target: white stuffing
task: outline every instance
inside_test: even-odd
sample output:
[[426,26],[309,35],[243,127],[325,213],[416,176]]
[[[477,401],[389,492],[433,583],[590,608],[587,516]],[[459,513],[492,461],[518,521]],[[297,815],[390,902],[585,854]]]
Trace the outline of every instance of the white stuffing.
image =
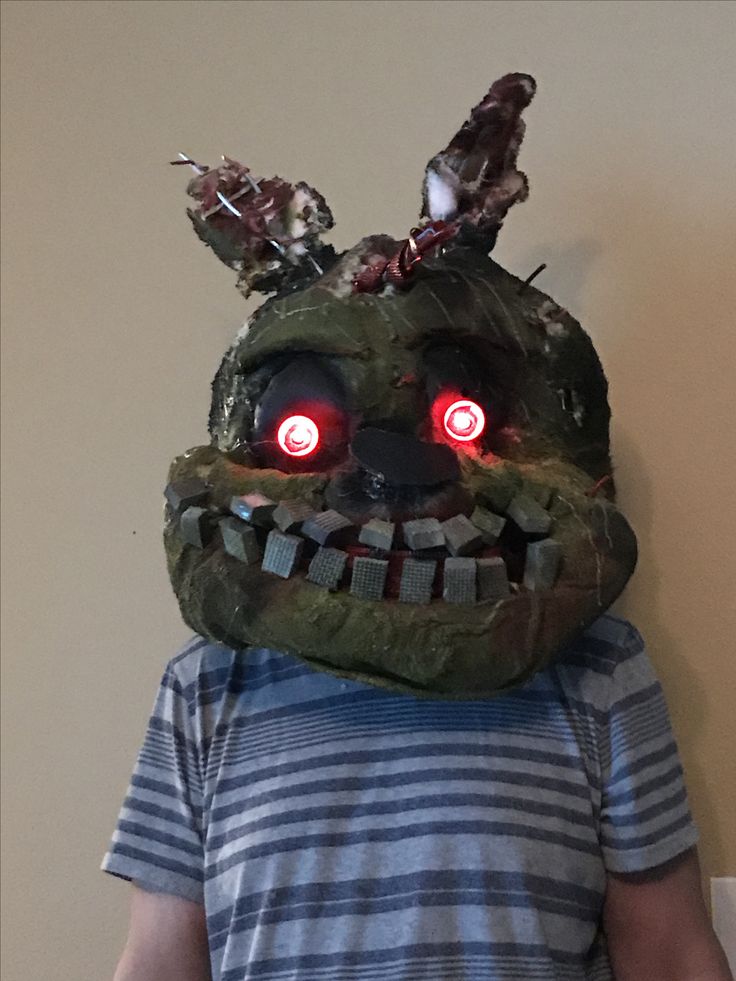
[[457,210],[456,182],[457,178],[445,168],[445,174],[441,175],[436,171],[431,169],[427,170],[426,179],[427,209],[431,220],[446,220],[454,216]]

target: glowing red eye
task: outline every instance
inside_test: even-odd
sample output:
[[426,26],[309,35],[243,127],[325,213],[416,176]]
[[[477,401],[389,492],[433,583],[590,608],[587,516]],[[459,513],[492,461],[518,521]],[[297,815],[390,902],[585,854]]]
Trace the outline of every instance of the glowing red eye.
[[278,442],[282,450],[291,456],[298,457],[305,457],[315,451],[319,442],[319,430],[316,424],[311,418],[301,415],[294,415],[287,418],[280,424],[277,435]]
[[470,441],[476,439],[483,431],[485,427],[485,415],[481,407],[475,402],[468,400],[458,400],[451,404],[444,414],[444,426],[447,433],[452,439],[460,441]]

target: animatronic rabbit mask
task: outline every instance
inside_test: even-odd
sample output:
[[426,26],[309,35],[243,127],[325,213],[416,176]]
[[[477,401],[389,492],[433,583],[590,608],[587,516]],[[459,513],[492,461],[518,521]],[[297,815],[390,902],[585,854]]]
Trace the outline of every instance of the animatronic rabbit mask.
[[274,293],[238,335],[215,376],[210,421],[211,444],[191,449],[172,463],[167,490],[165,541],[171,578],[185,621],[198,633],[236,648],[256,644],[291,653],[324,670],[380,686],[427,696],[486,698],[520,683],[545,665],[618,596],[636,565],[636,539],[613,502],[606,379],[591,342],[578,323],[544,294],[505,271],[487,257],[509,206],[527,197],[527,182],[515,163],[524,128],[520,116],[535,92],[534,79],[517,73],[498,80],[445,150],[431,160],[425,176],[421,224],[403,243],[382,234],[365,239],[340,257],[318,239],[333,219],[323,198],[307,185],[253,178],[247,168],[228,159],[212,170],[182,158],[198,172],[187,189],[198,205],[188,213],[200,238],[238,274],[241,291]]

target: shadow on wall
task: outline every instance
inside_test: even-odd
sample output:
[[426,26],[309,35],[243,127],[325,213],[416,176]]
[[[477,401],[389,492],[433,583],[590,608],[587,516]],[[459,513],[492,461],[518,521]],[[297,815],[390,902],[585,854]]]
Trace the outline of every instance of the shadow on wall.
[[[702,738],[709,707],[708,691],[683,649],[683,639],[672,632],[672,607],[679,594],[693,602],[693,619],[703,622],[703,643],[708,646],[707,624],[720,600],[704,591],[713,580],[713,556],[723,540],[714,493],[711,513],[706,506],[711,483],[701,461],[727,461],[728,415],[725,375],[729,357],[720,306],[728,277],[728,229],[713,202],[683,200],[675,186],[644,186],[640,174],[620,175],[620,186],[634,192],[625,198],[601,192],[600,184],[579,189],[578,200],[601,235],[562,247],[540,246],[526,253],[517,271],[547,263],[549,267],[535,284],[571,309],[594,338],[609,378],[613,405],[612,444],[619,504],[634,527],[640,544],[639,564],[633,580],[614,609],[639,624],[666,691],[676,724],[691,802],[701,834],[704,869],[710,875],[726,867],[728,856],[712,794],[713,776],[705,771],[706,760],[715,759],[714,746]],[[683,565],[662,568],[661,555],[672,556],[679,529],[694,519],[695,505],[704,524]],[[594,289],[596,308],[605,312],[594,325],[581,312]],[[606,278],[591,282],[591,272],[605,258]],[[672,525],[665,541],[661,540],[663,515]],[[721,600],[727,603],[725,575]],[[668,477],[678,474],[677,488]],[[702,337],[710,331],[707,347]]]
[[668,692],[667,677],[678,677],[677,686],[680,692],[687,692],[686,726],[678,725],[678,745],[685,772],[688,791],[703,843],[704,874],[713,869],[724,868],[726,861],[724,844],[715,815],[703,761],[705,754],[698,740],[707,711],[707,693],[687,658],[680,651],[680,643],[666,625],[660,597],[661,569],[656,559],[657,544],[653,530],[654,496],[646,459],[634,436],[614,424],[613,440],[614,458],[625,462],[626,471],[632,476],[619,490],[618,498],[624,515],[631,511],[626,506],[627,499],[636,499],[636,532],[639,544],[639,559],[636,572],[629,586],[615,606],[615,612],[640,625],[645,617],[642,633],[658,674],[663,681],[671,710],[675,709],[675,698]]

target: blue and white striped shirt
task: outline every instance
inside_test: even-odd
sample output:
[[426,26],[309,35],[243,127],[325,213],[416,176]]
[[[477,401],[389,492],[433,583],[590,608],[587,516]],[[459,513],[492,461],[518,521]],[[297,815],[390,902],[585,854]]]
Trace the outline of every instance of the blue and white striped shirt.
[[586,631],[554,665],[514,692],[483,702],[414,699],[323,674],[291,657],[258,648],[239,652],[195,638],[167,665],[146,735],[103,869],[155,891],[175,894],[205,905],[214,981],[528,981],[612,978],[600,922],[607,872],[634,872],[660,865],[691,846],[696,840],[666,707],[639,634],[626,622],[607,614]]

